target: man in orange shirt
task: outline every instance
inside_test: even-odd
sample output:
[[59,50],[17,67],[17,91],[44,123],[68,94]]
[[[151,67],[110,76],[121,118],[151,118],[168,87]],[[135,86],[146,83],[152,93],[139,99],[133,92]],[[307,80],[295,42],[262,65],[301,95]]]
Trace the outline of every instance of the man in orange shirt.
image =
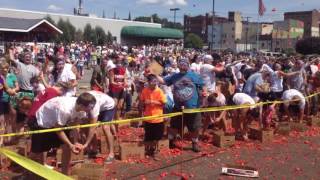
[[[151,74],[147,76],[148,82],[148,87],[145,87],[142,91],[140,98],[140,104],[142,108],[143,112],[143,116],[151,116],[162,115],[163,113],[163,109],[166,102],[166,97],[162,90],[158,87],[158,81],[157,76]],[[146,149],[147,153],[152,156],[155,160],[160,160],[155,156],[157,156],[157,152],[159,152],[158,145],[158,141],[162,139],[164,131],[164,123],[163,118],[158,118],[160,119],[156,119],[150,120],[145,122],[144,127],[145,131],[145,135]]]

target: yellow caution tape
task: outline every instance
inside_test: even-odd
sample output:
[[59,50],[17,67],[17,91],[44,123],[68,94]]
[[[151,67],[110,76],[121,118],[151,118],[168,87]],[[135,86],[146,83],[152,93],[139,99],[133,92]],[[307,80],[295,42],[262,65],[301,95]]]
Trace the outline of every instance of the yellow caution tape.
[[[150,120],[156,118],[168,118],[183,115],[183,113],[209,112],[212,111],[232,110],[236,109],[247,108],[254,106],[259,106],[267,104],[271,104],[275,103],[277,104],[281,103],[285,103],[285,101],[274,101],[270,102],[263,102],[250,105],[250,104],[232,106],[228,106],[208,108],[190,109],[186,109],[181,112],[166,114],[159,116],[154,116],[137,118],[108,122],[89,124],[66,127],[42,130],[25,132],[17,133],[4,134],[0,135],[4,137],[13,136],[33,134],[52,132],[70,129],[81,128],[85,128],[99,126],[104,125],[117,124],[133,122],[138,121],[145,121]],[[57,180],[55,179],[64,180],[72,180],[72,178],[58,172],[50,169],[36,162],[29,159],[9,150],[4,148],[0,148],[0,153],[4,155],[16,163],[20,165],[30,171],[44,178],[51,180]],[[305,97],[308,98],[318,95],[319,93],[318,93]]]
[[84,128],[95,127],[105,125],[118,124],[122,124],[126,123],[142,121],[146,121],[158,118],[169,118],[177,116],[182,115],[182,112],[178,112],[176,113],[166,114],[158,116],[154,116],[142,117],[130,119],[113,121],[109,122],[100,122],[91,124],[79,125],[64,127],[55,128],[49,129],[38,130],[23,132],[16,133],[12,133],[4,134],[0,135],[0,137],[7,137],[18,136],[36,134],[45,133],[61,131],[66,130]]
[[[84,128],[95,127],[105,125],[117,124],[121,124],[133,122],[146,121],[154,119],[163,118],[169,118],[177,116],[180,116],[185,113],[190,114],[190,113],[211,112],[229,110],[233,110],[247,108],[253,107],[270,104],[280,104],[288,102],[299,101],[297,100],[292,100],[288,101],[275,101],[261,102],[254,104],[235,105],[231,106],[225,106],[217,107],[205,108],[189,109],[185,109],[180,112],[173,113],[156,116],[141,117],[137,118],[121,120],[114,121],[108,122],[100,122],[91,124],[79,125],[64,127],[55,128],[49,129],[39,130],[23,132],[15,133],[1,134],[0,137],[5,137],[18,136],[36,134],[54,132],[66,130]],[[316,96],[320,94],[320,92],[304,97],[307,99]]]
[[53,180],[71,180],[73,179],[65,175],[54,170],[48,168],[38,163],[27,158],[9,150],[4,148],[0,148],[0,153],[4,155],[16,163],[30,171],[46,179]]

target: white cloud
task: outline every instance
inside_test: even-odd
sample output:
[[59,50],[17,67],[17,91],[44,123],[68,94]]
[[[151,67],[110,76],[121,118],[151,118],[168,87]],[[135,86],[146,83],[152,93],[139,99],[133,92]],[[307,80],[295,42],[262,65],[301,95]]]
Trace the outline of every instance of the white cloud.
[[159,4],[168,6],[179,5],[187,5],[187,0],[138,0],[137,3],[142,4]]
[[58,6],[52,4],[50,5],[49,5],[47,9],[53,11],[58,11],[62,10],[62,8]]

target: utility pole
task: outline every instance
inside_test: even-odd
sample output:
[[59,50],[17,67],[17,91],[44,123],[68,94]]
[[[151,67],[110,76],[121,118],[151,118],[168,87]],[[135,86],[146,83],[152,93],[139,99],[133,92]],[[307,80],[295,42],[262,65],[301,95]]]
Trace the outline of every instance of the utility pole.
[[215,14],[215,0],[213,0],[212,3],[212,25],[211,40],[211,49],[213,52],[213,48],[214,34],[213,30],[214,28]]
[[242,18],[246,19],[246,23],[244,24],[246,24],[245,35],[245,50],[247,53],[248,49],[247,47],[248,43],[248,37],[249,23],[249,19],[252,17],[247,16]]
[[169,10],[174,12],[174,27],[176,27],[176,11],[179,11],[181,9],[179,8],[172,8]]

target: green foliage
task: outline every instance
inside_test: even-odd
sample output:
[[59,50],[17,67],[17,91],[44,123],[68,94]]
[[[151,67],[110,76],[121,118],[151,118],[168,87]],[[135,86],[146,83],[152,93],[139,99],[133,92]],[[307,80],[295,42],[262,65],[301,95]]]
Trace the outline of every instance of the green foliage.
[[[73,41],[84,41],[91,42],[96,45],[103,45],[103,44],[112,42],[112,35],[108,30],[108,34],[106,34],[103,28],[99,26],[97,26],[93,29],[90,24],[86,24],[86,25],[83,31],[80,29],[76,30],[76,28],[71,24],[69,20],[65,21],[61,19],[60,18],[56,26],[64,33],[55,38],[54,40],[58,42],[64,42],[69,43]],[[46,17],[49,18],[51,17]]]
[[83,37],[84,41],[92,42],[96,40],[94,36],[95,36],[95,33],[90,24],[86,24],[86,26],[84,28]]
[[108,44],[111,44],[113,41],[113,37],[110,31],[108,31],[107,36],[107,40],[106,40]]
[[157,14],[153,14],[152,16],[151,14],[151,17],[146,16],[141,16],[134,19],[134,21],[147,22],[151,22],[151,18],[152,17],[154,23],[156,23],[163,24],[161,25],[165,28],[170,28],[183,29],[183,27],[181,23],[177,22],[176,23],[175,25],[174,22],[169,21],[167,18],[160,18]]
[[306,38],[298,41],[296,45],[296,51],[301,54],[305,55],[312,54],[320,54],[320,38],[318,37],[309,37],[311,38]]
[[78,29],[75,34],[75,41],[79,42],[82,41],[83,41],[83,33],[81,29]]
[[97,45],[102,45],[106,43],[107,41],[107,36],[105,32],[102,28],[103,27],[97,26],[95,28],[95,34],[97,42],[96,41]]
[[185,48],[190,48],[201,49],[203,46],[203,41],[198,35],[191,33],[187,35],[185,39]]
[[70,43],[70,42],[75,40],[75,38],[76,28],[71,24],[69,20],[65,21],[61,19],[60,19],[57,24],[57,27],[64,33],[58,36],[57,41]]
[[52,19],[50,15],[48,15],[43,19],[46,19],[50,24],[51,22],[51,24],[56,26],[56,24],[54,20]]

